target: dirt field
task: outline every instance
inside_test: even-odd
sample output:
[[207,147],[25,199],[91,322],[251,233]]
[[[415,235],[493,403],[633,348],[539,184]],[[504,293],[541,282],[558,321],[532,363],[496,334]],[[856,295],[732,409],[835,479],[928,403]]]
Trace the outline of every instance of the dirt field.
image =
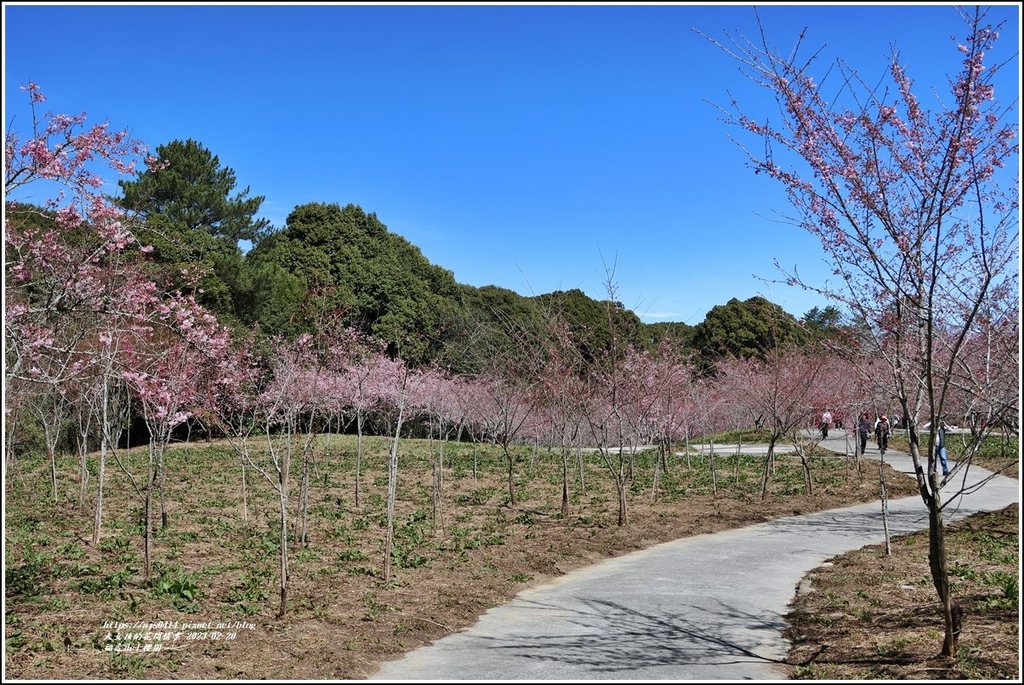
[[[312,466],[303,540],[299,458],[293,463],[289,513],[289,570],[287,612],[280,619],[280,503],[271,481],[249,468],[243,508],[240,459],[222,444],[178,445],[168,452],[166,477],[167,529],[156,523],[151,578],[144,578],[142,503],[122,471],[108,464],[103,536],[98,548],[90,545],[95,464],[85,507],[79,507],[76,464],[61,463],[57,505],[53,502],[47,462],[22,460],[7,472],[5,521],[5,676],[9,679],[362,679],[374,672],[378,664],[472,624],[486,609],[508,601],[520,590],[588,564],[673,539],[878,499],[878,466],[860,469],[852,459],[817,457],[812,460],[813,493],[807,494],[799,462],[787,456],[776,459],[767,500],[761,500],[762,457],[720,457],[714,460],[673,456],[659,468],[658,487],[654,488],[655,454],[637,454],[627,480],[628,524],[616,525],[618,503],[610,470],[597,454],[568,460],[569,514],[560,512],[563,464],[559,454],[524,447],[514,466],[516,505],[509,504],[507,463],[497,449],[446,443],[441,467],[439,442],[406,440],[401,445],[391,578],[383,578],[383,541],[386,528],[386,441],[369,439],[364,447],[359,504],[355,500],[354,438],[320,436]],[[837,581],[820,572],[812,581],[816,591],[800,597],[794,608],[794,678],[1013,677],[1018,660],[1016,590],[1013,606],[992,597],[1009,589],[967,584],[967,574],[983,580],[1009,567],[1017,578],[1019,538],[1016,511],[998,525],[1003,544],[995,562],[958,553],[958,589],[971,597],[966,624],[996,639],[982,643],[978,632],[965,633],[961,659],[951,665],[927,660],[941,647],[936,599],[923,579],[920,541],[884,560],[869,549],[834,562],[833,569],[862,565],[865,573],[908,573],[915,588],[906,607],[869,594],[878,583],[868,575]],[[915,496],[915,484],[903,475],[887,472],[890,497]],[[121,457],[141,468],[145,450]],[[866,636],[848,629],[844,620],[868,630]],[[988,611],[995,623],[981,623],[975,618]]]

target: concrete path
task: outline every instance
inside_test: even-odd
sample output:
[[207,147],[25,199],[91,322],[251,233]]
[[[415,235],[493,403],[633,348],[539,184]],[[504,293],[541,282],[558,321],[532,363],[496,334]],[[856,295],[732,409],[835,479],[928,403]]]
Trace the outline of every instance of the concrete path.
[[[879,502],[754,525],[746,528],[682,539],[574,571],[546,585],[521,592],[511,603],[489,610],[474,626],[384,664],[370,680],[410,681],[665,680],[785,680],[780,664],[790,647],[783,637],[786,610],[802,577],[832,556],[884,541]],[[976,512],[996,510],[1021,500],[1019,481],[1000,476],[948,506],[945,520],[958,520]],[[890,534],[898,535],[928,528],[926,510],[918,496],[889,502]],[[988,473],[974,467],[943,489],[947,493],[981,481]],[[835,430],[824,445],[840,454],[852,453],[852,442]],[[896,469],[912,473],[910,456],[889,450],[885,459]],[[877,459],[878,452],[870,442],[867,457]]]

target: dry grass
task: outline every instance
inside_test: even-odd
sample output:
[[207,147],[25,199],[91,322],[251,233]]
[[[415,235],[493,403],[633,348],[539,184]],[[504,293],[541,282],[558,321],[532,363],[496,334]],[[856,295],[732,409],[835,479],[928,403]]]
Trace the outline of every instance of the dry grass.
[[946,527],[952,593],[965,611],[957,659],[941,657],[942,619],[927,563],[928,539],[924,532],[893,539],[889,557],[883,545],[870,546],[837,557],[811,574],[791,606],[787,637],[795,644],[787,660],[796,666],[794,678],[818,680],[1020,680],[1019,585],[1019,508],[1016,504],[999,511],[976,515]]
[[[374,672],[380,663],[470,625],[486,610],[509,600],[520,590],[582,566],[669,540],[878,499],[877,469],[873,465],[859,473],[852,459],[815,457],[813,493],[806,494],[799,464],[779,458],[768,500],[760,500],[760,457],[718,458],[715,495],[708,462],[674,457],[660,479],[657,499],[652,496],[653,453],[638,454],[629,486],[629,524],[616,526],[616,498],[608,470],[595,454],[585,458],[582,488],[577,464],[570,464],[570,515],[560,514],[562,461],[558,455],[524,448],[515,465],[516,506],[509,506],[506,464],[495,449],[447,443],[438,508],[432,487],[439,442],[402,441],[392,578],[382,579],[387,441],[366,441],[360,504],[354,503],[354,441],[350,436],[319,437],[304,545],[296,528],[291,531],[289,593],[286,617],[278,619],[279,517],[277,498],[269,482],[249,472],[248,517],[243,521],[239,459],[219,444],[181,444],[167,454],[168,529],[156,531],[154,578],[143,578],[141,503],[120,471],[108,466],[104,536],[98,548],[89,545],[91,515],[78,507],[75,465],[62,463],[58,506],[50,495],[47,463],[24,459],[8,472],[5,503],[5,674],[8,679],[362,679]],[[889,472],[890,497],[915,495],[914,482]],[[298,461],[293,468],[291,518],[298,522]],[[210,625],[203,628],[155,629],[159,621]],[[831,646],[847,638],[815,633]],[[807,630],[798,650],[814,644]],[[146,453],[136,449],[129,458],[140,461]],[[925,631],[939,624],[922,618]],[[861,643],[850,640],[848,655]]]

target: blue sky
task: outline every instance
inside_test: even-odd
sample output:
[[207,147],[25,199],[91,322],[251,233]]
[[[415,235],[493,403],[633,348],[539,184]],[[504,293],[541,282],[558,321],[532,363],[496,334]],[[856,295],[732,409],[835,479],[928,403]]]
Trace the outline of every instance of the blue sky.
[[[293,207],[310,202],[357,204],[421,249],[427,260],[452,271],[458,282],[478,286],[493,284],[529,295],[576,288],[603,300],[607,269],[613,268],[617,298],[648,322],[680,321],[696,325],[716,305],[761,294],[796,316],[828,303],[798,289],[767,281],[780,278],[774,259],[821,283],[830,274],[814,237],[770,218],[789,209],[780,186],[751,172],[712,103],[727,104],[730,92],[755,111],[764,101],[730,58],[695,33],[757,35],[753,4],[389,5],[385,4],[67,5],[4,3],[4,128],[28,119],[22,86],[30,80],[42,87],[50,112],[87,113],[90,122],[108,121],[153,148],[176,139],[195,138],[235,171],[240,188],[266,197],[260,214],[281,228]],[[760,3],[759,10],[770,43],[787,52],[806,26],[805,48],[823,47],[820,66],[842,57],[871,81],[883,77],[890,47],[896,45],[916,82],[942,90],[961,59],[950,37],[964,35],[954,4],[838,5]],[[1020,6],[997,3],[990,16],[1008,21],[998,48],[1003,60],[1019,50]],[[1007,104],[1018,99],[1019,61],[1014,62],[996,96]]]

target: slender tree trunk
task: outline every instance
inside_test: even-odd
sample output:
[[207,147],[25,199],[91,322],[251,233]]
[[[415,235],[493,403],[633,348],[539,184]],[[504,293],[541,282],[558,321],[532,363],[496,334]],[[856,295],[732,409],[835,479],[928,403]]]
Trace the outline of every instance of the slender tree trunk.
[[79,412],[78,450],[80,459],[80,482],[79,507],[83,514],[87,512],[88,486],[89,477],[88,464],[89,433],[92,415],[91,411]]
[[281,541],[280,566],[280,603],[277,617],[280,619],[286,615],[287,599],[288,564],[287,535],[287,495],[283,490],[280,497],[281,517],[280,537]]
[[387,512],[387,526],[384,544],[383,577],[384,582],[389,581],[391,576],[391,563],[394,527],[394,512],[397,495],[398,463],[398,449],[404,413],[405,399],[405,380],[403,379],[400,394],[397,423],[389,456]]
[[291,444],[293,437],[294,427],[290,426],[286,429],[286,438],[288,442],[284,449],[279,476],[279,497],[281,525],[280,530],[280,604],[277,616],[280,619],[285,617],[287,608],[287,589],[289,572],[288,567],[288,520]]
[[652,485],[651,500],[653,503],[657,501],[659,487],[660,471],[664,452],[664,448],[662,445],[655,457],[654,470],[652,478]]
[[507,441],[502,443],[502,447],[507,460],[508,472],[508,486],[510,506],[516,506],[514,480],[514,473],[513,469],[514,465],[514,459],[509,449]]
[[813,484],[810,463],[803,449],[799,449],[798,451],[803,469],[805,480],[806,491],[809,496],[813,493]]
[[151,518],[153,506],[153,491],[157,475],[154,470],[153,459],[153,444],[150,445],[149,471],[147,474],[146,487],[144,501],[144,556],[145,578],[148,582],[151,576],[152,562],[152,531]]
[[103,377],[102,396],[102,414],[98,471],[98,483],[95,507],[94,527],[92,543],[94,547],[98,547],[101,535],[105,476],[105,461],[111,433],[109,410],[109,376],[105,373]]
[[144,514],[144,555],[145,577],[148,581],[151,575],[152,561],[152,531],[151,520],[152,498],[152,486],[147,488],[145,497]]
[[165,446],[169,440],[169,434],[168,439],[165,440],[159,451],[158,470],[159,493],[161,517],[161,529],[166,530],[168,526],[168,515],[166,507],[165,488]]
[[569,449],[563,443],[561,452],[562,462],[562,485],[561,508],[561,513],[564,518],[568,517],[569,511],[569,494],[568,490],[569,458]]
[[888,495],[885,480],[884,458],[879,460],[879,471],[881,498],[883,528],[886,556],[891,556],[892,550],[889,530],[888,513]]
[[355,470],[355,490],[354,495],[355,507],[358,509],[361,505],[361,464],[363,433],[363,419],[361,410],[357,408],[357,416],[356,420],[357,426],[357,444]]
[[585,472],[585,459],[582,444],[577,444],[577,459],[581,492],[581,496],[586,496],[586,491],[585,480],[584,476]]
[[241,473],[242,495],[242,513],[243,523],[248,523],[248,509],[247,486],[247,473],[246,469],[247,451],[247,447],[243,442],[241,454]]
[[5,474],[8,478],[4,478],[5,483],[5,492],[9,488],[13,479],[8,477],[16,475],[16,452],[15,448],[16,442],[15,437],[18,433],[19,417],[19,412],[11,412],[10,416],[3,422],[5,434],[4,448],[5,452],[4,456],[6,464]]
[[962,623],[963,610],[960,604],[953,600],[949,582],[944,527],[938,476],[933,472],[928,477],[931,482],[932,494],[927,503],[929,515],[929,564],[934,585],[939,596],[943,614],[945,633],[941,655],[948,657],[957,657]]
[[51,435],[51,430],[47,425],[46,430],[47,449],[50,465],[51,486],[53,502],[56,506],[58,502],[57,477],[56,456],[55,436]]
[[310,486],[310,458],[308,454],[308,450],[304,450],[303,457],[303,463],[302,478],[300,492],[300,508],[301,512],[300,521],[300,529],[299,544],[306,547],[307,541],[307,537],[306,532],[309,494]]
[[99,547],[99,533],[103,526],[103,481],[106,474],[106,438],[104,437],[99,440],[99,464],[96,465],[97,470],[96,477],[96,501],[95,514],[93,518],[92,535],[92,547]]
[[770,439],[768,450],[765,458],[762,479],[762,501],[767,500],[772,463],[774,455],[775,439],[774,437]]
[[446,439],[439,431],[439,442],[440,444],[439,451],[438,472],[436,481],[436,503],[437,515],[442,535],[445,531],[444,515],[443,504],[443,484],[444,462],[444,446]]
[[711,475],[713,497],[717,498],[718,494],[717,481],[717,471],[716,456],[714,450],[712,449],[709,455],[709,463]]

